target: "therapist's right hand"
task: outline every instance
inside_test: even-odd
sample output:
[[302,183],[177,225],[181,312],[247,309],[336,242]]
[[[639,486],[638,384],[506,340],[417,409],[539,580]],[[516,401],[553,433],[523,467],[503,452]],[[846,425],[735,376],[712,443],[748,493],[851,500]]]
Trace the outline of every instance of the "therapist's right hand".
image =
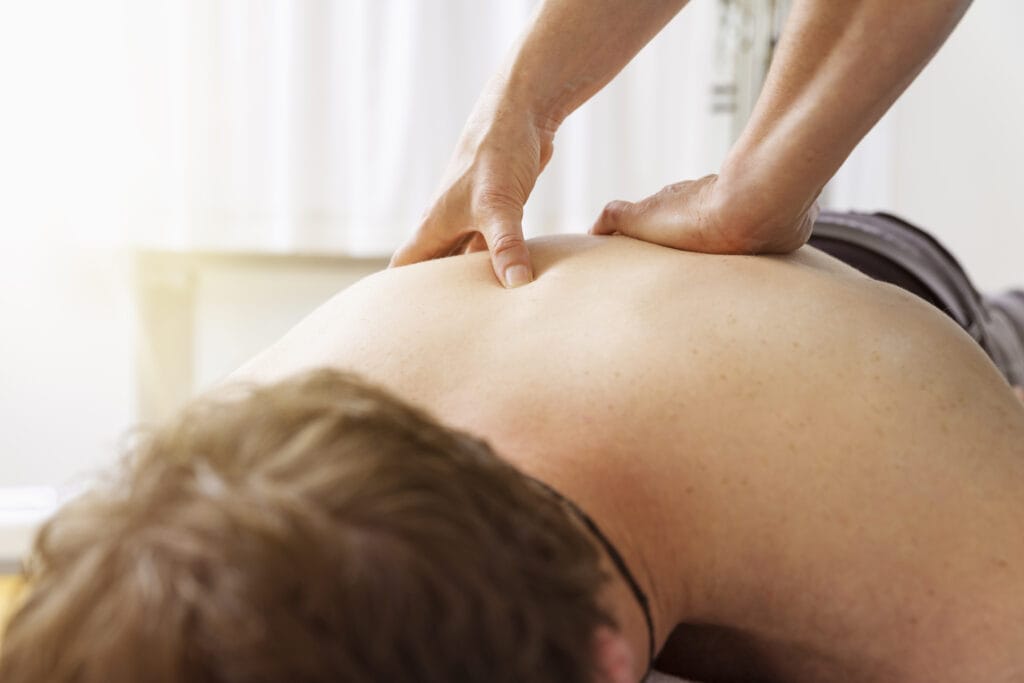
[[522,228],[523,208],[541,172],[552,155],[554,126],[545,126],[527,111],[511,106],[488,106],[486,98],[470,118],[444,175],[440,190],[414,234],[393,255],[390,266],[395,267],[466,252],[488,250],[495,276],[506,287],[517,287],[533,281],[533,271]]

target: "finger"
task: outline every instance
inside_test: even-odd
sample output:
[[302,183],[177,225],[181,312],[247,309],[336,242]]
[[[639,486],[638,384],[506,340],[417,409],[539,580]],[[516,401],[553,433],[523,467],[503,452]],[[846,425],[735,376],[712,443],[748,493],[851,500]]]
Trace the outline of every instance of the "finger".
[[389,267],[398,267],[428,260],[448,255],[456,244],[461,240],[465,238],[465,234],[447,232],[435,229],[432,221],[428,218],[414,233],[411,237],[396,250],[389,263]]
[[616,233],[672,247],[701,250],[704,245],[704,233],[701,224],[689,218],[690,213],[685,194],[687,182],[668,187],[637,203],[614,201],[607,205],[590,231],[594,234],[609,234]]
[[533,280],[532,265],[519,220],[500,219],[493,222],[483,229],[482,233],[490,252],[493,270],[501,283],[507,288],[512,288],[527,284]]
[[618,231],[618,224],[622,215],[628,210],[630,203],[623,201],[612,201],[607,204],[594,224],[590,229],[588,233],[596,235],[609,235]]

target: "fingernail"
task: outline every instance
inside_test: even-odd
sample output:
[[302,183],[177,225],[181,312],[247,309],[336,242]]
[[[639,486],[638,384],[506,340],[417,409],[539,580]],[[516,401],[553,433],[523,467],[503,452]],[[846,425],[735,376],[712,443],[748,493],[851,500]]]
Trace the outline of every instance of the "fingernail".
[[506,269],[504,274],[505,284],[507,288],[515,288],[527,284],[531,281],[530,273],[527,267],[523,265],[512,265]]

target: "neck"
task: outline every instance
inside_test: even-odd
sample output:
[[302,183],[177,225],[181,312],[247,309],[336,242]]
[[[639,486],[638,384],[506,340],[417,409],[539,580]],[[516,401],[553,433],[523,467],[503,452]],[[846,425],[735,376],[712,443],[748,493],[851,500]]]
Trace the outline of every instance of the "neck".
[[[678,495],[666,496],[664,482],[647,478],[647,469],[638,467],[612,467],[615,477],[610,477],[608,467],[580,468],[578,460],[568,459],[518,457],[514,464],[529,476],[546,484],[589,515],[621,556],[648,600],[654,628],[654,652],[660,652],[678,625],[691,622],[716,623],[719,603],[723,598],[733,602],[733,597],[721,594],[722,582],[718,580],[727,568],[717,545],[720,531],[715,524],[708,524],[707,502],[688,489],[700,490],[696,483]],[[620,631],[630,646],[636,671],[636,680],[640,680],[649,662],[649,639],[644,614],[626,580],[620,574],[597,539],[592,540],[601,557],[602,567],[609,579],[601,595],[602,603],[620,626]],[[593,462],[616,462],[615,458],[588,453]],[[581,532],[593,537],[580,521]]]
[[[636,520],[634,515],[645,506],[632,504],[627,507],[635,514],[623,515],[606,498],[592,499],[571,485],[557,487],[538,480],[566,503],[582,533],[588,537],[599,554],[602,570],[609,579],[598,599],[616,622],[620,634],[628,644],[632,655],[634,680],[640,680],[649,670],[653,654],[660,650],[680,620],[677,616],[685,611],[679,607],[683,573],[668,568],[666,560],[674,553],[669,553],[664,557],[651,557],[644,549],[660,547],[644,542],[644,529],[657,529],[656,525]],[[643,515],[652,521],[657,515]]]
[[[593,519],[572,501],[552,489],[552,493],[560,497],[573,515],[582,533],[587,534],[600,558],[601,569],[611,582],[604,590],[599,599],[618,625],[620,636],[628,643],[634,675],[644,675],[652,667],[657,645],[651,602],[646,591],[622,555]],[[643,650],[640,649],[641,636]]]

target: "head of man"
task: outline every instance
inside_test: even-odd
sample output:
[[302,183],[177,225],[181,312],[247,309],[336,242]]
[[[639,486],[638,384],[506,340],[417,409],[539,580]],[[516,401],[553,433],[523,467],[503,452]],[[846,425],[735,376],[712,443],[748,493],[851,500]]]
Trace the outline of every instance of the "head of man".
[[569,683],[604,680],[594,634],[615,626],[598,597],[606,576],[594,545],[554,499],[477,440],[442,427],[422,413],[349,375],[323,370],[268,386],[240,389],[195,403],[172,423],[140,439],[114,478],[68,504],[41,532],[28,565],[29,595],[7,629],[0,658],[0,678],[7,683],[107,683],[416,681],[426,683],[525,681]]

